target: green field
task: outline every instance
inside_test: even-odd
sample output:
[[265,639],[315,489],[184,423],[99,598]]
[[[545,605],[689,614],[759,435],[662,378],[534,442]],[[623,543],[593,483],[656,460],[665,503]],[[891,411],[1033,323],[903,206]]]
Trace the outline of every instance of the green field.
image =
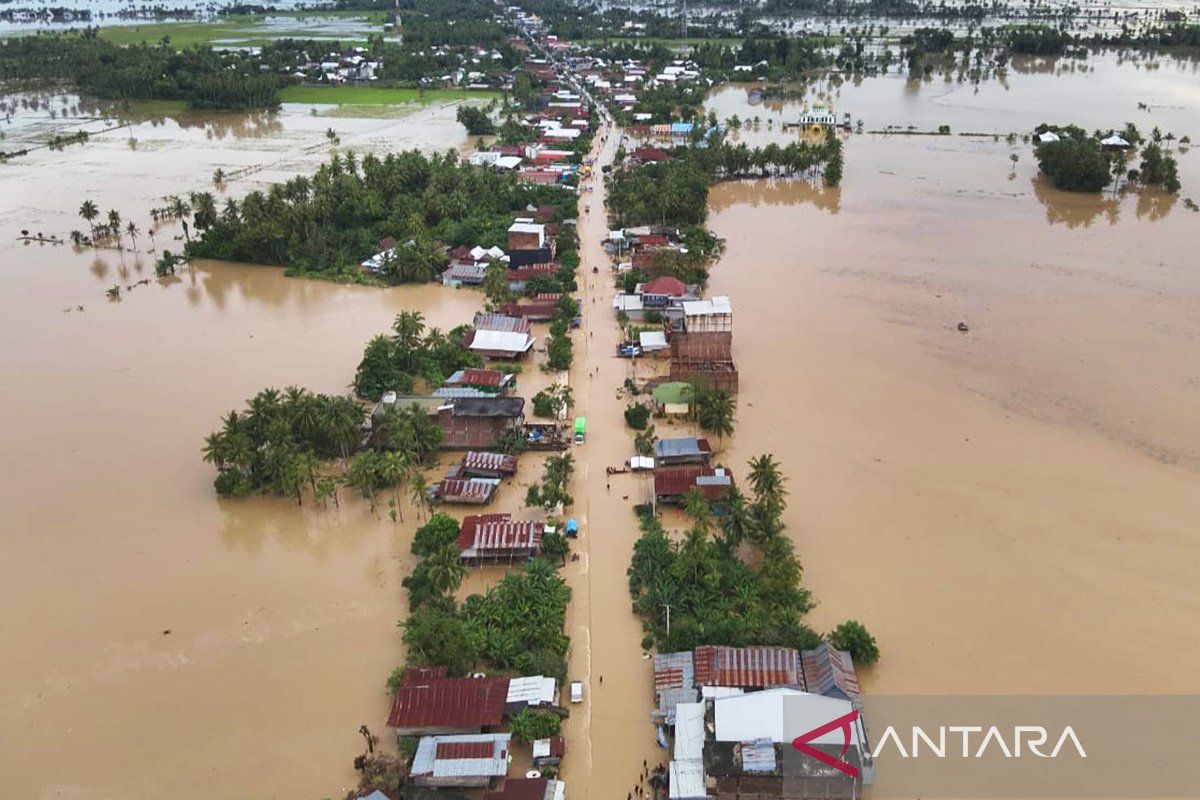
[[[258,46],[272,39],[291,38],[309,38],[315,34],[313,28],[303,29],[298,27],[303,21],[329,18],[357,22],[378,29],[384,24],[385,16],[379,12],[347,11],[322,11],[318,12],[281,12],[269,15],[275,19],[288,18],[295,21],[294,25],[267,22],[265,16],[232,16],[209,22],[171,22],[101,27],[99,35],[104,39],[123,45],[144,43],[155,44],[168,37],[172,47],[180,49],[195,45],[208,45],[229,43],[241,46]],[[343,44],[366,44],[366,35],[360,32],[338,37]],[[338,35],[334,33],[320,35]]]
[[283,88],[279,93],[281,102],[350,105],[388,105],[412,103],[427,103],[469,99],[487,101],[501,96],[501,92],[466,90],[440,89],[421,90],[412,88],[378,87],[369,86],[292,86]]

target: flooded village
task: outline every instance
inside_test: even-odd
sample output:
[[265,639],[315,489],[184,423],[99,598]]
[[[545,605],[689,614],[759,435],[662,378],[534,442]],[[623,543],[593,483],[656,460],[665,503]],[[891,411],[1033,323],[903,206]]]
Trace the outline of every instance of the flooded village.
[[[515,800],[857,797],[871,792],[877,732],[865,710],[869,695],[1193,692],[1181,630],[1197,618],[1197,395],[1196,160],[1188,151],[1200,103],[1194,54],[1113,47],[1055,57],[992,53],[974,65],[919,38],[864,50],[862,67],[798,70],[805,56],[716,39],[671,42],[644,12],[612,34],[576,37],[569,6],[476,3],[459,13],[424,4],[345,46],[297,45],[320,21],[235,23],[282,30],[279,40],[221,63],[235,74],[280,73],[279,105],[238,110],[204,108],[205,86],[178,82],[178,100],[96,99],[66,74],[35,90],[7,51],[0,226],[6,467],[0,625],[11,633],[0,657],[0,785],[7,796],[101,798],[140,796]],[[1108,170],[1099,191],[1075,191],[1051,144],[1074,146]],[[789,726],[797,712],[808,722],[845,721],[805,742],[798,774]],[[1061,29],[1116,37],[1110,24],[1077,19]],[[1126,37],[1159,30],[1130,16]]]

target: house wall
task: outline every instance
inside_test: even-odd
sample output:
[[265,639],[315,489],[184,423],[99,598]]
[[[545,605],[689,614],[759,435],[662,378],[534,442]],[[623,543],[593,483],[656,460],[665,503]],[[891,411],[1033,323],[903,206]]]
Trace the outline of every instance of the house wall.
[[542,245],[539,235],[535,233],[515,232],[508,233],[509,249],[526,250],[534,250],[539,249]]
[[445,449],[483,449],[492,445],[504,429],[510,425],[515,425],[519,421],[501,417],[456,417],[450,409],[439,413],[438,421],[443,433],[443,441],[441,447]]

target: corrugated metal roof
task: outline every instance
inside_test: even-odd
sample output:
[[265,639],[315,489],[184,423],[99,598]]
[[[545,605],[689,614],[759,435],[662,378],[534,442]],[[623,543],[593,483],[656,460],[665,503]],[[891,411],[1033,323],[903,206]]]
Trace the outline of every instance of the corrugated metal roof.
[[[657,496],[673,496],[686,495],[694,485],[708,501],[720,500],[727,487],[734,485],[732,478],[726,469],[695,465],[691,466],[659,467],[654,470],[654,489]],[[697,672],[699,675],[699,665],[697,661]]]
[[507,772],[511,735],[507,733],[490,734],[447,735],[422,737],[414,755],[410,775],[415,778],[442,777],[471,778],[490,778],[504,776]]
[[515,418],[522,416],[525,399],[521,397],[503,397],[494,396],[486,398],[466,398],[456,399],[452,401],[454,415],[463,417],[470,416]]
[[828,696],[841,697],[854,701],[859,700],[860,692],[855,666],[849,653],[837,650],[827,642],[823,642],[816,648],[803,651],[801,661],[804,681],[808,691]]
[[466,551],[536,549],[540,547],[544,529],[544,523],[533,521],[513,521],[509,514],[494,514],[490,515],[476,515],[465,517],[461,526],[458,542],[459,549]]
[[553,704],[556,696],[556,682],[553,677],[539,676],[527,676],[510,679],[506,702],[510,704],[517,703],[529,705],[540,705]]
[[508,680],[503,679],[434,678],[418,683],[407,683],[398,688],[388,720],[388,727],[410,729],[479,728],[501,724],[503,716]]
[[500,791],[485,792],[482,800],[547,800],[556,796],[556,785],[562,782],[542,778],[514,778],[506,780]]
[[490,314],[480,313],[475,316],[474,327],[477,331],[486,331],[509,332],[528,333],[531,329],[531,322],[520,317],[494,313]]
[[696,649],[694,659],[696,684],[702,686],[708,685],[759,688],[786,685],[803,685],[799,651],[790,648],[758,646],[742,648],[703,646]]
[[494,393],[488,392],[484,390],[466,386],[443,386],[433,391],[433,397],[446,398],[486,398],[495,396]]
[[716,296],[705,300],[687,301],[683,303],[684,312],[686,316],[697,316],[727,314],[732,314],[731,300],[726,296]]
[[515,456],[498,453],[479,451],[468,451],[462,461],[462,466],[467,469],[484,470],[509,474],[516,473],[518,465],[518,460]]
[[711,453],[711,448],[706,439],[694,437],[678,437],[672,438],[659,439],[655,444],[656,455],[660,458],[695,456],[700,456]]
[[687,688],[695,687],[693,653],[689,650],[680,652],[656,654],[653,659],[654,681],[655,691],[661,691],[666,689]]
[[500,483],[499,479],[472,478],[468,479],[453,479],[447,478],[436,484],[435,493],[438,498],[447,502],[460,501],[472,503],[485,502],[490,499],[497,489]]
[[674,725],[676,721],[676,710],[679,704],[696,703],[698,693],[696,687],[682,687],[665,689],[658,691],[658,707],[655,716],[667,725]]
[[[475,331],[470,346],[471,350],[492,351],[514,353],[523,353],[532,348],[535,340],[528,332],[480,329]],[[521,320],[527,324],[527,320]]]
[[445,385],[458,385],[499,387],[507,383],[510,377],[502,371],[470,368],[456,371],[445,381]]
[[[651,294],[678,297],[685,296],[687,287],[684,282],[672,276],[662,276],[642,285],[641,290],[642,295]],[[660,244],[666,244],[666,237],[662,235]],[[642,242],[646,243],[646,237],[642,237]]]

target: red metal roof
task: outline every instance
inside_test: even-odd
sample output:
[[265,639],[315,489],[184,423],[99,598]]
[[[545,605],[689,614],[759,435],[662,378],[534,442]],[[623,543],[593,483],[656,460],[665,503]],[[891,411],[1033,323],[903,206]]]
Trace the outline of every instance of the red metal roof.
[[[686,495],[693,486],[697,486],[697,479],[703,477],[711,477],[718,474],[718,468],[697,465],[656,468],[653,472],[655,494],[659,496],[668,495]],[[698,485],[703,496],[710,501],[719,500],[727,489],[726,485]]]
[[462,371],[462,377],[457,381],[457,385],[476,386],[487,386],[500,387],[503,383],[506,374],[498,370],[490,370],[469,368]]
[[557,303],[550,301],[535,302],[522,303],[512,302],[504,304],[499,309],[501,313],[524,318],[551,317],[557,312]]
[[471,515],[464,518],[457,543],[461,550],[472,549],[483,551],[535,549],[540,547],[544,526],[542,522],[526,521],[513,521],[508,514]]
[[433,678],[418,682],[404,681],[397,691],[387,723],[389,727],[411,729],[480,728],[499,725],[502,721],[508,688],[508,679]]
[[508,270],[508,281],[526,280],[538,275],[553,274],[559,270],[559,264],[551,262],[535,264]]
[[464,457],[462,463],[463,468],[491,471],[503,473],[516,473],[519,460],[514,456],[498,453],[478,451],[470,451]]
[[488,741],[480,742],[437,742],[435,756],[438,759],[489,759],[493,757],[495,750],[495,742]]
[[672,156],[666,151],[658,148],[644,147],[638,147],[630,155],[631,158],[643,161],[662,161],[669,160]]
[[670,242],[669,238],[664,234],[643,234],[636,237],[638,246],[643,248],[660,247],[666,247]]
[[761,646],[740,648],[712,646],[696,647],[694,654],[696,686],[714,686],[760,688],[783,685],[804,685],[800,664],[800,655],[798,651],[790,648]]
[[542,800],[546,797],[549,780],[545,778],[511,778],[506,780],[501,790],[483,793],[483,800]]
[[664,295],[672,297],[682,297],[686,292],[686,284],[682,281],[672,276],[662,276],[642,285],[642,294],[649,294]]
[[836,695],[838,690],[849,699],[853,700],[859,698],[860,692],[856,671],[850,653],[836,649],[826,641],[816,648],[802,652],[802,666],[805,683],[808,691],[826,695]]
[[437,484],[437,496],[444,500],[458,500],[482,503],[487,501],[496,490],[496,484],[483,480],[445,478]]

